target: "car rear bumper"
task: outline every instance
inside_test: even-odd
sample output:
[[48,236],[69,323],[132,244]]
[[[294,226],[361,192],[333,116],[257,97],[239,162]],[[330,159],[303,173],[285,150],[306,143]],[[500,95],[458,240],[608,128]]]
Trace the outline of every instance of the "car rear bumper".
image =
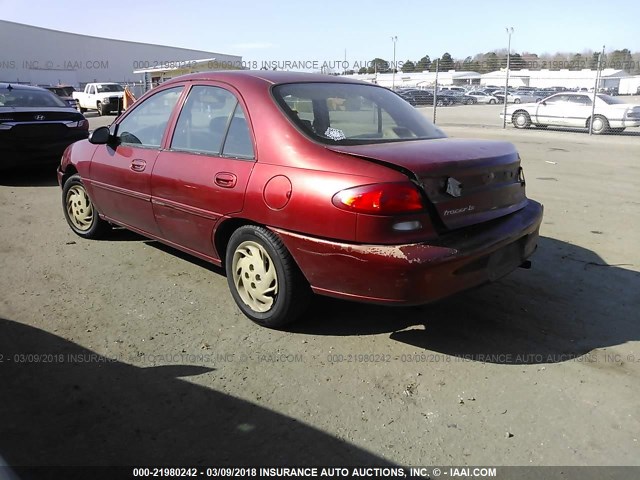
[[521,265],[536,249],[543,210],[542,205],[530,200],[525,208],[504,217],[482,224],[449,233],[431,242],[405,245],[363,245],[342,243],[310,237],[278,229],[274,229],[280,236],[316,293],[370,303],[413,305],[428,303],[503,277]]
[[69,145],[79,140],[87,139],[89,133],[85,131],[80,133],[67,136],[61,140],[49,140],[25,139],[18,142],[12,141],[0,145],[0,169],[6,169],[32,165],[50,164],[59,162],[62,154]]

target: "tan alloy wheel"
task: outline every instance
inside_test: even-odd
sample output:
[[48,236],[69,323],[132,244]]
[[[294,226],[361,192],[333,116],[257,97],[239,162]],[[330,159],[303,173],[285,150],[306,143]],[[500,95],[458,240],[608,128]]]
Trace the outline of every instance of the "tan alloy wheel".
[[270,310],[278,293],[278,281],[275,266],[271,258],[262,245],[252,241],[245,241],[238,246],[234,253],[232,262],[234,283],[237,291],[243,302],[254,311],[262,313]]
[[84,188],[80,185],[74,185],[68,190],[66,198],[66,205],[69,219],[77,229],[84,232],[90,229],[93,221],[93,216],[94,214],[92,205]]

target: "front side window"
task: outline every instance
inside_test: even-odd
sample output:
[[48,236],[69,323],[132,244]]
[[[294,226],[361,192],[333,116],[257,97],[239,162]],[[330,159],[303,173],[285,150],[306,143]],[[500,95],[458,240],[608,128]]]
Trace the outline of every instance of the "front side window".
[[565,103],[569,101],[569,95],[559,94],[561,95],[555,95],[546,99],[545,98],[545,103],[550,104],[556,104]]
[[441,138],[446,137],[443,133],[403,99],[388,89],[371,85],[336,83],[303,83],[279,85],[273,88],[273,94],[276,101],[291,120],[312,139],[327,144],[355,145],[399,141]]
[[164,90],[146,99],[133,110],[119,123],[117,133],[120,143],[148,147],[160,147],[163,135],[174,107],[184,87],[180,86]]

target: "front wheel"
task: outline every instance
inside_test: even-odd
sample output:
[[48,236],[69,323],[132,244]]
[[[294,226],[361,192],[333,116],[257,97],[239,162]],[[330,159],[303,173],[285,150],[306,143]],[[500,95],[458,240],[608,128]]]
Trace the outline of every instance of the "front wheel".
[[62,199],[64,212],[66,220],[71,229],[78,235],[84,238],[93,239],[102,237],[109,228],[109,224],[100,218],[81,180],[80,176],[76,174],[72,176],[64,183]]
[[489,102],[489,104],[496,104],[496,100],[494,99],[490,99]]
[[444,106],[445,104],[444,100],[439,99],[436,101],[436,105],[439,106]]
[[522,101],[518,98],[515,98],[514,100],[514,104],[520,104],[521,102]]
[[518,111],[512,115],[512,122],[515,127],[522,129],[527,128],[531,125],[531,121],[530,117],[528,113],[524,111]]
[[310,288],[290,254],[278,236],[266,228],[252,225],[245,225],[236,230],[231,237],[227,247],[225,262],[228,284],[235,302],[244,314],[253,321],[268,328],[279,328],[297,319],[304,311],[310,299]]

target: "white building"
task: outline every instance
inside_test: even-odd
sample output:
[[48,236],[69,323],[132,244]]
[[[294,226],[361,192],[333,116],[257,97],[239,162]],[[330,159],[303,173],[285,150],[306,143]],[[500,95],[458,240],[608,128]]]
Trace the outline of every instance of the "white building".
[[[419,72],[405,73],[399,72],[395,74],[395,82],[393,73],[363,74],[359,74],[349,75],[349,78],[358,79],[390,88],[395,84],[395,88],[408,87],[425,87],[434,85],[436,80],[436,72]],[[452,70],[444,72],[439,72],[437,76],[438,85],[446,86],[451,85],[476,85],[480,83],[481,79],[481,75],[475,72],[459,71]]]
[[[509,70],[509,86],[515,87],[524,86],[542,88],[556,87],[577,88],[593,88],[595,84],[596,74],[596,70],[585,69],[574,71],[566,69],[556,70],[534,70],[522,69],[522,70]],[[601,79],[599,83],[598,88],[618,87],[621,79],[630,76],[627,72],[610,68],[606,68],[601,71]],[[502,69],[498,71],[483,74],[480,83],[483,85],[492,85],[503,86],[505,82],[506,69]]]
[[619,90],[619,94],[624,95],[635,95],[640,94],[640,75],[636,75],[620,79]]
[[212,70],[234,66],[242,67],[242,57],[208,51],[202,51],[151,44],[102,38],[59,31],[0,20],[0,81],[44,85],[66,84],[80,87],[89,82],[100,81],[107,82],[132,83],[141,81],[141,75],[132,73],[137,70],[176,65],[185,65],[194,60],[207,59],[211,61]]

